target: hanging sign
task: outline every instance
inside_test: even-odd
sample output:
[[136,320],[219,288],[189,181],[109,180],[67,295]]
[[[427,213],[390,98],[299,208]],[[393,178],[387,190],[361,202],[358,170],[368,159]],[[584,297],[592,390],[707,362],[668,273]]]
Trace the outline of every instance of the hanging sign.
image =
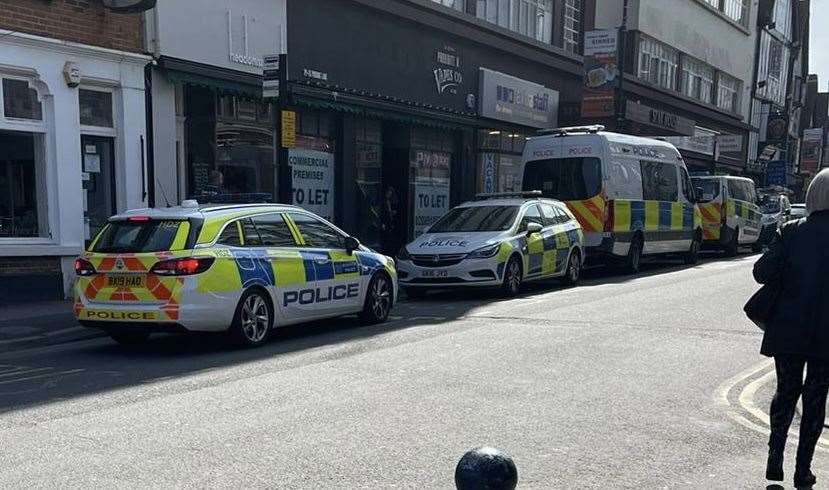
[[288,149],[296,147],[296,112],[292,111],[281,111],[281,144],[283,148],[288,148]]

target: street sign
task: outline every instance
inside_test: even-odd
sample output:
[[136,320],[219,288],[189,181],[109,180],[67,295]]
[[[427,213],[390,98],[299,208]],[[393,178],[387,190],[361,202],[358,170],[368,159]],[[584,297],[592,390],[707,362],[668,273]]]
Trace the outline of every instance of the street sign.
[[786,162],[783,160],[769,161],[766,167],[766,185],[777,185],[786,186]]
[[281,83],[280,85],[282,64],[281,61],[282,55],[276,54],[274,55],[267,55],[263,57],[263,98],[278,98],[280,95]]
[[722,134],[717,136],[718,151],[726,153],[734,153],[741,152],[743,147],[743,139],[742,135],[732,134]]
[[281,128],[282,132],[281,137],[281,144],[283,148],[296,148],[296,112],[285,110],[281,112]]

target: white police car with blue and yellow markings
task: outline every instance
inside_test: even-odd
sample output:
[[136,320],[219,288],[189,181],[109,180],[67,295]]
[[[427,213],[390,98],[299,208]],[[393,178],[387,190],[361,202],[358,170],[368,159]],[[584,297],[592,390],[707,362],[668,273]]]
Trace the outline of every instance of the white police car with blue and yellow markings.
[[385,322],[397,297],[397,275],[392,259],[368,249],[333,225],[309,212],[293,206],[270,204],[228,205],[200,205],[193,201],[185,201],[181,207],[136,210],[112,217],[75,264],[74,312],[81,325],[105,329],[118,343],[142,342],[153,332],[202,331],[227,331],[238,344],[251,346],[264,343],[273,327],[356,313],[369,323]]
[[501,287],[506,295],[516,295],[525,281],[559,278],[572,285],[578,282],[584,259],[583,235],[580,224],[562,202],[536,197],[541,193],[529,192],[514,194],[498,194],[479,196],[478,200],[465,203],[452,209],[415,240],[401,249],[398,258],[399,283],[411,297],[423,296],[429,289],[463,286]]

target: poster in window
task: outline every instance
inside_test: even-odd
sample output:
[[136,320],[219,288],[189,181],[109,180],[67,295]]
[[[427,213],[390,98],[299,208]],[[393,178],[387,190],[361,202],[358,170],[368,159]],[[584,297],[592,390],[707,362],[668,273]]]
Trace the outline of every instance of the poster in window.
[[101,158],[99,154],[95,153],[84,153],[84,172],[95,173],[100,173],[101,169]]
[[449,208],[450,180],[450,154],[444,153],[419,150],[412,152],[411,164],[414,204],[413,234],[416,237],[423,233],[425,229],[435,223]]
[[295,148],[289,151],[289,164],[291,168],[292,180],[292,195],[293,203],[330,221],[333,219],[334,192],[334,154],[315,150]]

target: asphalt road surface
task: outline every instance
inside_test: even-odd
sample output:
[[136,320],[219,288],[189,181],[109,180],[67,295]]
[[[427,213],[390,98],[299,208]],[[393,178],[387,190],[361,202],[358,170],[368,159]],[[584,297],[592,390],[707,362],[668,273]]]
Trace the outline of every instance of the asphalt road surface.
[[[744,301],[756,288],[749,275],[755,256],[734,259],[709,259],[692,268],[669,264],[650,266],[639,278],[592,273],[581,288],[533,287],[518,299],[502,300],[492,293],[472,292],[433,295],[426,301],[400,303],[387,325],[364,327],[352,318],[283,330],[264,349],[227,350],[221,337],[157,337],[140,350],[123,350],[104,338],[0,353],[0,488],[41,487],[81,487],[453,488],[454,465],[467,449],[486,444],[509,452],[518,464],[520,488],[763,488],[768,403],[774,380],[767,360],[758,354],[760,333],[741,313]],[[829,453],[824,440],[814,462],[819,483],[829,481]],[[787,478],[792,476],[793,447],[787,461]]]

